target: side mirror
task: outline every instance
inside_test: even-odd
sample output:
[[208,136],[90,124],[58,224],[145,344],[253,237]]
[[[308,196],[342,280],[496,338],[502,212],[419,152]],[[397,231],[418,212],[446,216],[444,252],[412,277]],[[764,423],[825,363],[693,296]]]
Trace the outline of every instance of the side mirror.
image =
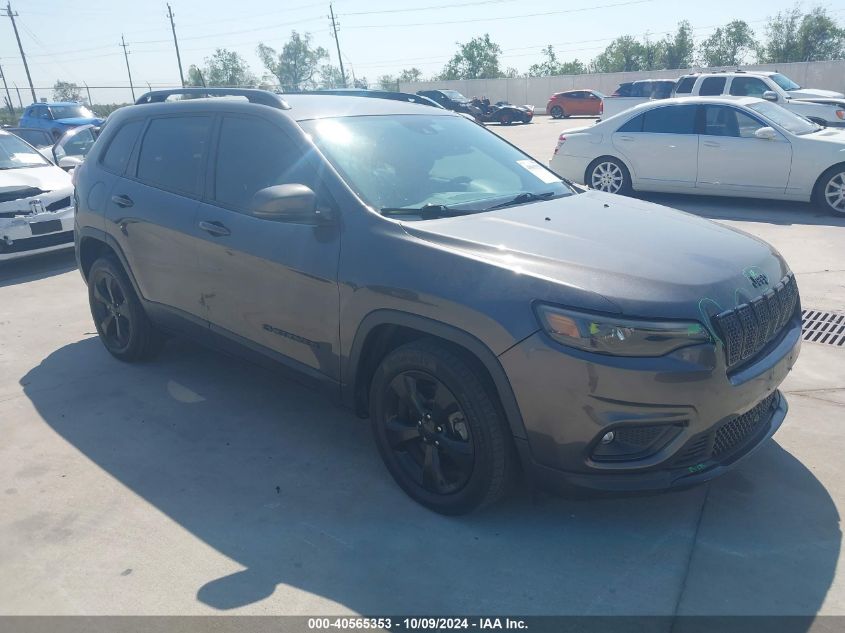
[[771,127],[763,127],[755,130],[755,137],[762,140],[775,140],[777,137],[777,132]]
[[773,102],[777,102],[779,99],[777,92],[773,91],[765,91],[762,96],[763,99],[769,101]]
[[328,219],[324,211],[317,209],[316,193],[307,186],[300,184],[287,184],[268,187],[260,190],[254,194],[250,208],[251,214],[255,217],[268,220],[301,223],[319,224],[327,221]]
[[57,165],[64,170],[69,172],[70,171],[77,167],[82,163],[82,159],[80,157],[72,156],[64,156],[57,161]]

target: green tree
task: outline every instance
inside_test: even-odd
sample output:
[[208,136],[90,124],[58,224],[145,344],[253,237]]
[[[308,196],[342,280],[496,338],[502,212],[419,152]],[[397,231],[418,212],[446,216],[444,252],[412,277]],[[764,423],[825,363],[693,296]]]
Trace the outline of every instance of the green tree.
[[616,39],[600,54],[593,60],[592,65],[596,72],[627,72],[641,70],[643,66],[643,58],[644,50],[642,45],[634,37],[625,35]]
[[57,80],[54,85],[52,90],[53,94],[53,99],[56,101],[81,101],[83,100],[81,88],[76,83]]
[[557,56],[553,46],[550,44],[541,51],[543,58],[541,62],[531,65],[528,71],[528,76],[543,76],[562,75],[581,74],[586,72],[586,66],[576,58],[575,60],[567,62],[561,62]]
[[193,65],[188,69],[188,84],[195,86],[230,86],[253,87],[257,84],[257,79],[242,56],[235,52],[219,47],[212,56],[205,58],[203,69]]
[[267,70],[278,82],[283,91],[293,92],[313,88],[318,84],[315,78],[323,61],[328,59],[328,51],[322,47],[311,47],[311,35],[307,33],[301,35],[294,29],[289,40],[284,45],[280,54],[275,49],[262,43],[257,48],[258,55]]
[[319,80],[318,84],[319,88],[325,89],[342,88],[346,87],[341,73],[339,68],[330,64],[325,64],[320,67],[319,72]]
[[674,35],[667,35],[662,42],[662,57],[660,61],[660,68],[669,69],[681,69],[690,68],[694,62],[694,44],[692,28],[688,21],[684,20],[679,23],[677,30]]
[[481,37],[475,37],[465,44],[458,43],[459,49],[447,64],[440,76],[440,80],[497,78],[503,76],[499,64],[499,58],[502,51],[499,45],[491,41],[489,34],[485,34]]
[[701,43],[699,53],[702,64],[709,67],[722,66],[737,66],[743,64],[750,53],[757,49],[757,43],[752,30],[746,22],[741,20],[734,20],[723,27],[717,28],[715,32]]
[[845,29],[840,28],[836,22],[823,7],[816,7],[806,14],[801,13],[800,6],[797,5],[791,9],[779,13],[768,21],[766,29],[767,38],[759,53],[760,61],[771,63],[783,63],[801,61],[815,61],[841,58],[845,53]]
[[409,69],[404,69],[398,74],[397,81],[407,83],[419,82],[423,80],[423,73],[419,68],[413,67]]

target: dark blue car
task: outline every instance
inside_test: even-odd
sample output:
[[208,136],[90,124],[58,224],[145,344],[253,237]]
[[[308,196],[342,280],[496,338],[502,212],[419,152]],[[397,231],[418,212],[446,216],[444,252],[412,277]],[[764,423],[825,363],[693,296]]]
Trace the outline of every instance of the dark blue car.
[[99,126],[104,122],[103,118],[97,116],[83,104],[72,102],[55,102],[51,103],[38,103],[27,106],[19,123],[19,127],[46,129],[52,134],[54,140],[58,140],[66,131],[72,128],[88,124]]

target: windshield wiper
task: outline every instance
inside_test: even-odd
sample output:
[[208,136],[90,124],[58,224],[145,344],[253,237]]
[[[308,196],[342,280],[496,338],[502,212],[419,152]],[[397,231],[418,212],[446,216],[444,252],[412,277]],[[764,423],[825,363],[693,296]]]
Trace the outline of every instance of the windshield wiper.
[[555,192],[551,191],[538,194],[531,192],[523,192],[519,194],[512,199],[485,209],[487,211],[494,210],[541,200],[549,199],[555,196]]
[[425,220],[448,217],[454,217],[468,215],[479,211],[457,210],[441,204],[427,204],[419,208],[403,207],[388,207],[380,209],[381,213],[386,216],[401,216],[405,215],[418,216]]

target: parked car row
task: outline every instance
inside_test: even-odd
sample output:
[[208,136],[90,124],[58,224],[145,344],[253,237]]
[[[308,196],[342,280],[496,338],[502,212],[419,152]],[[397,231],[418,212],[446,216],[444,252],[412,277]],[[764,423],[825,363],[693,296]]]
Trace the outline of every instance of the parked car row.
[[812,201],[835,215],[845,216],[845,130],[823,127],[772,102],[751,97],[715,97],[674,98],[641,104],[589,127],[568,130],[560,135],[550,166],[557,173],[571,180],[605,192],[625,194],[636,190]]
[[426,97],[445,109],[472,116],[475,120],[481,123],[495,122],[505,126],[515,123],[531,123],[535,109],[533,105],[516,106],[505,101],[499,101],[492,105],[487,99],[476,98],[469,99],[456,90],[424,90],[417,92],[418,95]]
[[783,74],[777,72],[736,70],[731,72],[706,72],[683,75],[677,81],[657,80],[645,80],[621,85],[614,94],[603,100],[603,116],[607,118],[623,112],[636,105],[653,100],[673,97],[712,96],[756,97],[770,101],[822,125],[830,127],[845,127],[845,99],[842,93],[824,90],[803,88]]

